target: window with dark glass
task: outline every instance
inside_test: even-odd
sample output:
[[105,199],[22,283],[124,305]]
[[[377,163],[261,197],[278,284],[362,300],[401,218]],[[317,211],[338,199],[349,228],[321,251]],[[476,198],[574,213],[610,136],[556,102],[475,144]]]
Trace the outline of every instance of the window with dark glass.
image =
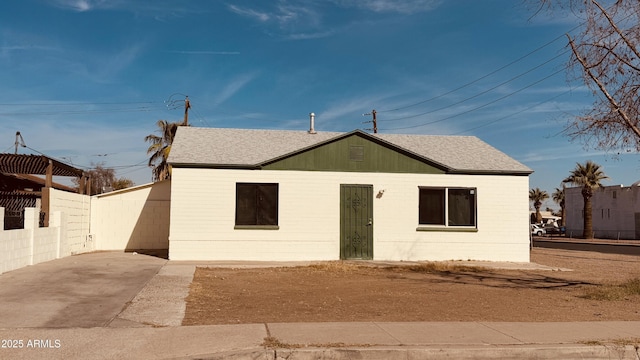
[[472,227],[476,226],[476,188],[433,188],[421,187],[419,190],[419,224],[424,225],[461,226]]
[[429,225],[445,225],[445,189],[427,188],[421,188],[419,196],[419,223]]
[[476,226],[476,208],[475,189],[448,189],[448,226]]
[[236,183],[236,208],[235,225],[278,225],[278,184],[268,183]]

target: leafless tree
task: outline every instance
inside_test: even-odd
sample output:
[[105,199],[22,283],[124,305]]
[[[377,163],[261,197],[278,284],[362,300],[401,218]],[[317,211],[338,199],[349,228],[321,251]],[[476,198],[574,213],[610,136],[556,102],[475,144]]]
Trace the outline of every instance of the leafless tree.
[[[108,191],[121,189],[133,186],[134,184],[132,180],[123,177],[121,178],[116,178],[114,169],[104,167],[104,163],[100,163],[96,165],[92,164],[93,168],[85,172],[90,177],[91,195],[100,194]],[[76,179],[73,179],[74,184],[78,186],[80,180]]]
[[570,65],[574,75],[583,80],[593,93],[595,98],[593,105],[581,115],[576,117],[569,122],[566,131],[574,139],[580,139],[588,146],[619,154],[625,152],[640,151],[640,95],[640,0],[538,0],[539,11],[545,9],[553,11],[559,8],[568,9],[582,18],[583,25],[579,34],[573,37],[567,33],[569,47],[573,50]]

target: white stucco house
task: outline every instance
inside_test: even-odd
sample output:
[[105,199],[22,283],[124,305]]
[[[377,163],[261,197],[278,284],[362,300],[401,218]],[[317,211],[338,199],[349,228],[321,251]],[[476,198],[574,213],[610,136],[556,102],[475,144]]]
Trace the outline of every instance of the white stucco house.
[[[591,199],[592,209],[592,220],[594,237],[598,238],[619,239],[640,239],[640,181],[629,186],[617,185],[601,187],[595,191]],[[583,232],[583,215],[584,201],[581,187],[565,188],[566,230],[568,236],[579,237]]]
[[359,259],[393,260],[452,260],[529,261],[529,176],[532,170],[476,137],[381,134],[370,134],[357,130],[348,133],[326,132],[179,127],[168,160],[172,167],[169,241],[169,259],[174,260],[259,260],[270,261]]

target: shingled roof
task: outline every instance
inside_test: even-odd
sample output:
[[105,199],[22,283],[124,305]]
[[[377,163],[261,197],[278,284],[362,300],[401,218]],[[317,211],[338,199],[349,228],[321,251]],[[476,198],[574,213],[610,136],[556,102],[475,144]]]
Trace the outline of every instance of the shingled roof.
[[397,134],[370,134],[357,130],[348,133],[330,132],[318,132],[312,135],[305,131],[210,128],[183,127],[178,128],[172,147],[168,162],[174,166],[185,167],[222,167],[259,168],[265,163],[319,146],[323,144],[353,135],[361,136],[397,150],[410,153],[432,164],[437,164],[450,173],[509,173],[526,175],[532,173],[531,169],[474,136],[403,135]]

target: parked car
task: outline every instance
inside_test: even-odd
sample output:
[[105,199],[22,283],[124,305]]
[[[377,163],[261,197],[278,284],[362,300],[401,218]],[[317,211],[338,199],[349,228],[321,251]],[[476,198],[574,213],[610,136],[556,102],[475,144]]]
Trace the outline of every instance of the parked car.
[[550,226],[545,226],[544,229],[545,230],[547,234],[554,234],[561,235],[565,234],[565,228],[564,226],[558,227],[559,226],[548,225]]
[[546,232],[546,230],[540,226],[536,224],[531,224],[531,234],[534,235],[541,236],[545,234]]

